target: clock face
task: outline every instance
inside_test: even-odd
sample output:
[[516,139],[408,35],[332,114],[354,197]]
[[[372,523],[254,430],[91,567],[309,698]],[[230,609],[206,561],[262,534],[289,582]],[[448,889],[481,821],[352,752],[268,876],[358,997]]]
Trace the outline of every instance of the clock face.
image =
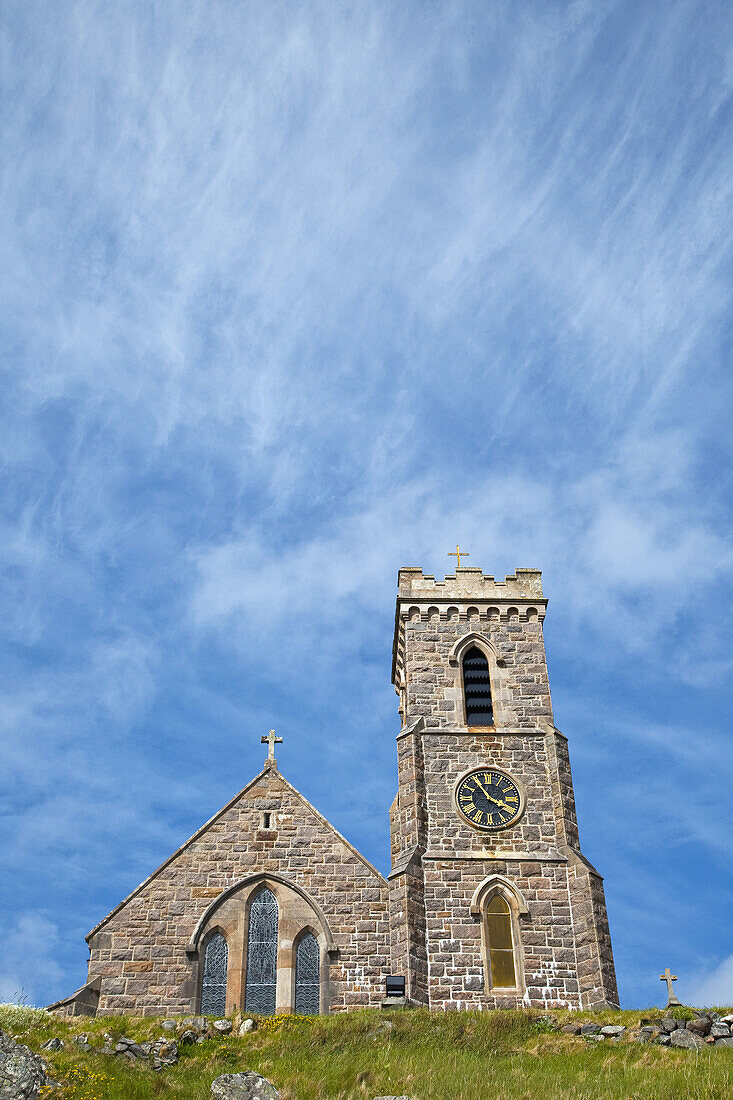
[[504,828],[514,823],[519,817],[523,808],[523,800],[517,784],[505,773],[486,767],[480,767],[472,770],[460,779],[455,790],[455,801],[461,815],[473,826],[486,829]]

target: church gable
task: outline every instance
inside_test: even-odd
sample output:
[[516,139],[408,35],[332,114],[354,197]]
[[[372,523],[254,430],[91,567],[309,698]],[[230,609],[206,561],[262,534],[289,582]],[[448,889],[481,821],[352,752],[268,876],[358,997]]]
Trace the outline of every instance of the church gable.
[[[227,989],[219,994],[221,1010],[232,1011],[253,1000],[252,980],[247,988],[247,953],[252,960],[252,905],[266,890],[277,919],[277,944],[268,948],[265,939],[257,950],[272,956],[270,969],[274,976],[267,990],[259,990],[282,1010],[294,1007],[298,958],[312,970],[317,955],[324,976],[318,1000],[319,1011],[377,1000],[388,960],[387,886],[383,877],[279,774],[273,760],[250,784],[176,852],[90,933],[89,980],[101,978],[100,1012],[196,1010],[210,985],[208,971],[226,955]],[[318,982],[311,981],[311,1001]]]

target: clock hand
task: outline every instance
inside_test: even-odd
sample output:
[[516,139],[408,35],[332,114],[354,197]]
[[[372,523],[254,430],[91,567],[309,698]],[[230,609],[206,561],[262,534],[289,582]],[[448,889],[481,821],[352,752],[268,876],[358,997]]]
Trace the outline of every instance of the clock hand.
[[486,798],[510,812],[513,812],[512,808],[507,805],[507,803],[497,799],[490,795],[476,775],[474,779],[486,797]]
[[501,807],[511,812],[511,808],[506,803],[491,796],[476,775],[474,779],[486,797],[488,799]]

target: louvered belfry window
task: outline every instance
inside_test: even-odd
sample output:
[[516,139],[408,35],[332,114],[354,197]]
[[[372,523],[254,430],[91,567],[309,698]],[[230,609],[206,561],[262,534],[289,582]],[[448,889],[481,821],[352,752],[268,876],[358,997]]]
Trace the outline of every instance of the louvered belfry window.
[[223,1016],[226,1010],[226,997],[228,954],[228,946],[225,938],[222,934],[217,932],[212,935],[206,946],[204,958],[204,971],[202,984],[201,1011],[202,1015],[210,1015]]
[[273,893],[266,886],[256,896],[251,904],[249,921],[245,997],[245,1007],[248,1012],[264,1015],[274,1015],[276,1010],[278,923],[278,904]]
[[466,716],[466,722],[468,726],[489,726],[494,724],[490,678],[487,657],[474,645],[465,654],[462,661]]
[[319,947],[316,937],[308,931],[301,938],[298,943],[296,953],[296,968],[295,1013],[301,1015],[318,1014],[320,1009],[320,980]]

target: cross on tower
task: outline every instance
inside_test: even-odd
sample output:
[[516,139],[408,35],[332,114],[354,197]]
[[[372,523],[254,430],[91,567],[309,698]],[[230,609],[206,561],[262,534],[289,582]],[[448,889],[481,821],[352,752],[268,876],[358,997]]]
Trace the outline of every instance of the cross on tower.
[[275,761],[274,746],[283,742],[283,738],[276,736],[275,731],[271,729],[269,732],[268,736],[261,736],[261,743],[268,743],[268,761]]
[[677,980],[677,976],[671,974],[669,967],[667,967],[662,975],[660,975],[660,980],[665,981],[667,985],[668,999],[667,1007],[674,1005],[680,1005],[681,1003],[675,996],[672,983]]
[[461,552],[458,544],[457,543],[456,552],[448,552],[447,556],[457,556],[457,568],[461,568],[461,556],[467,557],[471,555],[467,552]]

